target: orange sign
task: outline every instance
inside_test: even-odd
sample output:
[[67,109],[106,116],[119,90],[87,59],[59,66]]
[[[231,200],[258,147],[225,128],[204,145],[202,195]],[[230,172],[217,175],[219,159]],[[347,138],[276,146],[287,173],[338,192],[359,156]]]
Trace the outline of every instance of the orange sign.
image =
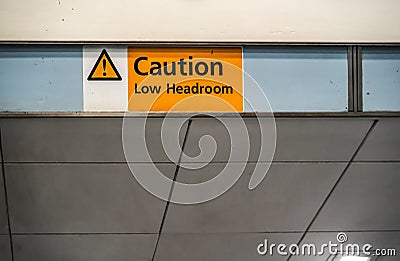
[[243,112],[242,47],[234,47],[198,48],[194,47],[180,48],[128,47],[128,111],[234,111]]

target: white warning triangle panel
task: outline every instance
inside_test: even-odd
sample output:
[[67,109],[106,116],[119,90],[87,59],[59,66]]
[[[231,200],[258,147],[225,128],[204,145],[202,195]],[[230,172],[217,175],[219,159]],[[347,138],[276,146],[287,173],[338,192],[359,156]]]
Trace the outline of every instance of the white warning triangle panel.
[[83,46],[83,73],[82,77],[83,83],[83,105],[84,111],[118,111],[122,112],[127,110],[128,82],[128,75],[127,46],[122,45],[114,46],[108,46],[91,45],[87,46]]

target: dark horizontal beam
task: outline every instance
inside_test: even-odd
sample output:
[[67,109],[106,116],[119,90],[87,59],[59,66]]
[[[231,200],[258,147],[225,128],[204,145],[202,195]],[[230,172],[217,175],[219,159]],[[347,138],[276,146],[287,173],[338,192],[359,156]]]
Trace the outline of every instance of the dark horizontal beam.
[[124,45],[149,46],[180,46],[184,45],[193,46],[352,46],[356,45],[360,46],[383,47],[400,47],[400,42],[329,42],[268,42],[258,41],[254,42],[228,41],[0,41],[0,45],[12,44],[14,45],[33,44],[31,45],[40,44],[50,44],[54,45],[75,44],[90,44],[97,45],[95,44],[108,45],[106,44],[115,45],[119,44]]
[[[151,112],[147,113],[143,112],[131,112],[127,113],[121,112],[0,112],[0,118],[75,118],[123,118],[124,116],[135,117],[164,118],[167,114],[166,112]],[[318,118],[331,117],[373,117],[371,118],[380,117],[400,117],[400,112],[278,112],[273,114],[275,118],[296,117],[314,117]],[[207,115],[197,112],[198,115],[194,116],[199,118],[212,116],[219,117],[234,117],[238,115],[234,113],[227,113],[217,112],[207,113]],[[255,117],[256,115],[260,117],[270,117],[271,113],[259,112],[261,113],[247,112],[238,113],[241,117],[248,118]],[[180,117],[186,117],[192,114],[184,112],[173,112],[168,114],[171,117],[179,118]]]

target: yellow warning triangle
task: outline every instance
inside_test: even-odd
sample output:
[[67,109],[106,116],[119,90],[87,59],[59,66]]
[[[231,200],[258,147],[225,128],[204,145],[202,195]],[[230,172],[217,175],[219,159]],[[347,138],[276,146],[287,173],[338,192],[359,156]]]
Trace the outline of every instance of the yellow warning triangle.
[[89,81],[118,81],[122,80],[122,78],[119,73],[105,49],[104,48],[90,73],[87,79]]

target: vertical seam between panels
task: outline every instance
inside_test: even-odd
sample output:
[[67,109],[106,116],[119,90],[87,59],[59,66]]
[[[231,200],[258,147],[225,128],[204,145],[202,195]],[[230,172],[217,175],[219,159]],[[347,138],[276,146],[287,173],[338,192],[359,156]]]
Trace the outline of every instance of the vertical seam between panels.
[[9,203],[8,198],[6,177],[5,170],[5,162],[3,150],[2,135],[2,130],[0,125],[0,155],[2,160],[1,165],[3,177],[4,194],[5,198],[6,210],[7,217],[8,229],[10,245],[11,257],[12,261],[14,261],[14,257],[13,242],[11,227],[10,217],[9,210]]
[[167,214],[169,208],[171,196],[172,196],[173,191],[175,183],[179,170],[182,156],[184,152],[185,146],[192,121],[193,120],[189,119],[186,131],[182,145],[182,149],[175,170],[172,184],[166,205],[163,215],[158,233],[157,239],[153,253],[151,260],[154,261],[154,260],[162,232]]

